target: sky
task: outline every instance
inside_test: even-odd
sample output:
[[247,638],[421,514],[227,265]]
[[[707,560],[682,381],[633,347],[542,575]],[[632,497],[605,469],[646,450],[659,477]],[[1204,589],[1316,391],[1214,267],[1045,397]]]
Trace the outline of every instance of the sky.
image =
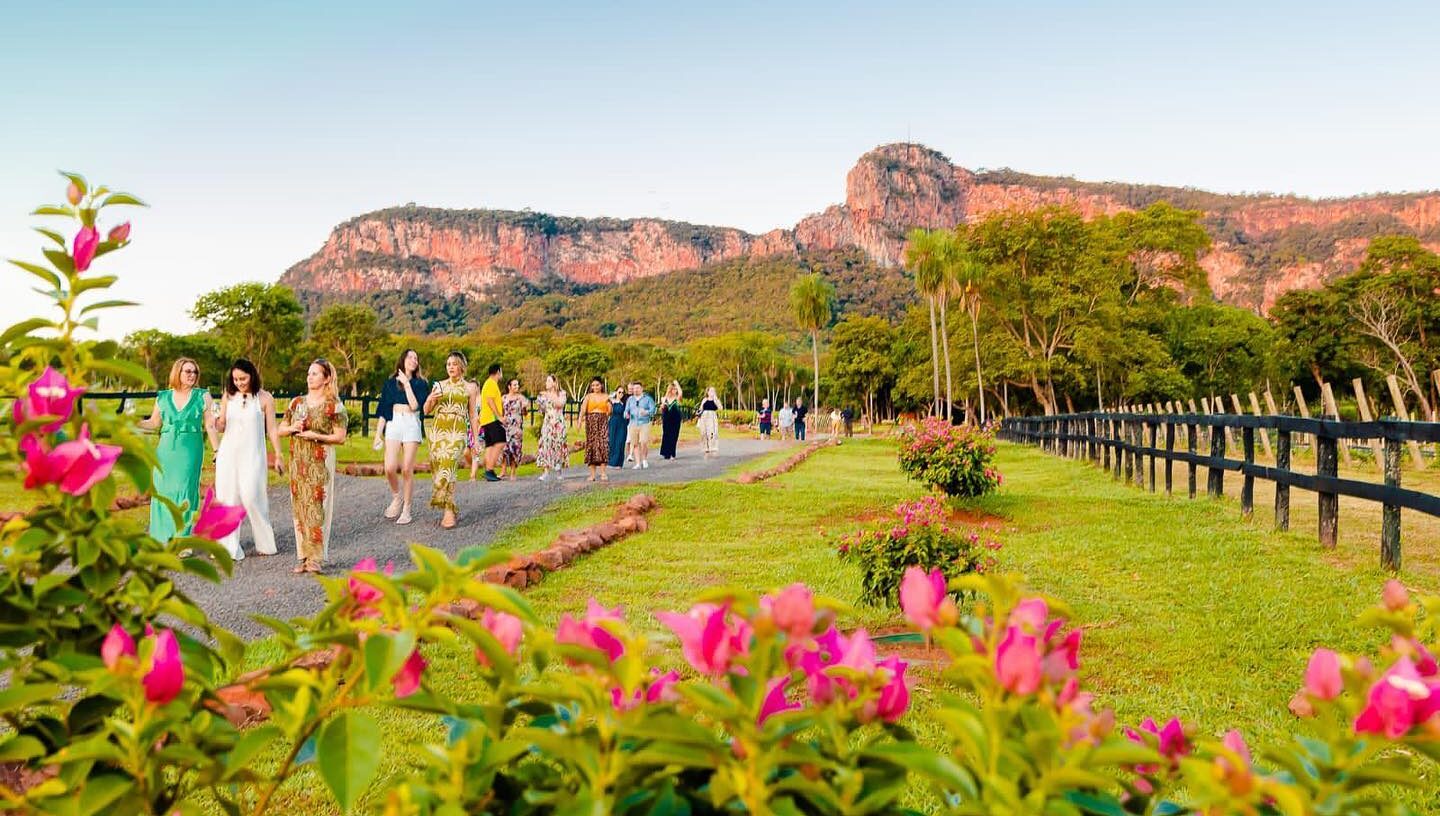
[[[399,204],[536,210],[566,215],[664,218],[766,231],[843,200],[845,174],[863,152],[883,143],[911,140],[938,149],[962,166],[1194,187],[1226,192],[1270,191],[1328,196],[1440,188],[1440,50],[1433,45],[1440,4],[1289,2],[726,3],[249,2],[232,4],[0,1],[0,258],[39,259],[33,206],[63,198],[62,168],[140,196],[152,207],[122,214],[134,223],[131,248],[97,262],[97,270],[121,275],[116,293],[143,305],[104,316],[100,333],[114,338],[139,328],[192,331],[188,312],[198,294],[241,281],[270,281],[320,247],[333,226],[363,212]],[[0,325],[29,316],[41,305],[24,272],[1,272]]]

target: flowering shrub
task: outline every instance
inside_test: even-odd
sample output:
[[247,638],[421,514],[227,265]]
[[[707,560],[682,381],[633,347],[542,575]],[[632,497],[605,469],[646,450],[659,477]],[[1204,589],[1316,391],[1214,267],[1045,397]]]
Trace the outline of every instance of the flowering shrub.
[[994,540],[983,541],[978,533],[961,531],[948,523],[944,501],[932,495],[915,501],[899,503],[894,509],[895,521],[888,529],[863,530],[840,540],[837,550],[842,560],[855,564],[861,569],[861,601],[873,605],[894,605],[906,567],[918,566],[928,571],[937,568],[946,579],[974,572],[985,572],[997,564],[994,553],[1001,546]]
[[1002,476],[992,463],[995,450],[993,434],[966,426],[953,426],[941,419],[931,418],[922,421],[917,428],[906,430],[900,439],[899,462],[902,471],[912,478],[954,497],[978,497],[993,491],[1002,484]]

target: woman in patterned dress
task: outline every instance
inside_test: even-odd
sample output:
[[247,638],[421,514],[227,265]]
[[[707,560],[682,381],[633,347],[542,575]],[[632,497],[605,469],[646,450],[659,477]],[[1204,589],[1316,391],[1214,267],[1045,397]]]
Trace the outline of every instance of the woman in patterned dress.
[[508,392],[502,399],[503,416],[502,421],[506,435],[506,443],[502,453],[502,478],[507,473],[511,482],[516,479],[523,455],[524,414],[530,409],[530,402],[521,391],[521,385],[518,379],[510,379],[508,386]]
[[312,362],[307,371],[307,394],[291,399],[277,435],[290,437],[290,465],[292,508],[299,563],[293,573],[319,573],[328,549],[334,506],[335,447],[344,444],[348,431],[348,417],[339,395],[334,366],[322,358]]
[[718,412],[723,408],[715,388],[708,387],[698,409],[697,426],[700,430],[704,455],[706,459],[718,454],[719,425],[718,420]]
[[446,359],[447,379],[434,384],[424,407],[425,412],[433,416],[430,438],[430,454],[433,482],[431,506],[443,511],[440,527],[450,529],[455,526],[457,508],[454,500],[457,467],[462,453],[466,448],[469,435],[471,418],[475,415],[479,389],[474,383],[465,379],[467,360],[461,352],[455,350]]
[[542,481],[546,480],[553,469],[557,480],[562,479],[568,453],[564,412],[567,397],[553,375],[547,375],[545,382],[545,389],[536,399],[543,413],[540,439],[535,461],[544,471],[538,478]]
[[589,390],[582,403],[580,410],[585,431],[585,464],[591,469],[587,481],[595,482],[597,473],[601,481],[608,481],[607,466],[609,455],[608,424],[611,416],[610,399],[604,391],[603,382],[597,377],[591,380]]

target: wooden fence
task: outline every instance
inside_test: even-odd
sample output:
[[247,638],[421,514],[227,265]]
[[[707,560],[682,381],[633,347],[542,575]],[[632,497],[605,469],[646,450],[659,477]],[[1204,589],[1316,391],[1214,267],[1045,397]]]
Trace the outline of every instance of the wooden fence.
[[[1318,494],[1319,540],[1327,548],[1335,547],[1338,531],[1339,496],[1350,496],[1383,504],[1380,550],[1382,566],[1398,570],[1401,564],[1400,520],[1402,508],[1440,517],[1440,497],[1401,487],[1401,444],[1440,443],[1440,423],[1393,420],[1350,422],[1278,415],[1096,412],[1042,417],[1009,417],[1001,422],[1000,438],[1037,446],[1055,455],[1090,461],[1143,488],[1148,467],[1149,490],[1157,492],[1157,463],[1163,461],[1164,493],[1172,494],[1175,462],[1186,464],[1188,497],[1197,495],[1197,469],[1206,468],[1207,493],[1214,498],[1223,495],[1226,470],[1241,474],[1241,514],[1248,519],[1254,514],[1254,480],[1265,479],[1275,483],[1275,526],[1288,531],[1291,486]],[[1377,440],[1385,484],[1338,477],[1338,452],[1346,449],[1348,440]],[[1291,469],[1292,442],[1300,433],[1312,438],[1316,453],[1316,473],[1300,473]],[[1270,431],[1276,435],[1274,467],[1255,463],[1257,431],[1268,447]],[[1235,431],[1240,433],[1243,459],[1226,458]]]

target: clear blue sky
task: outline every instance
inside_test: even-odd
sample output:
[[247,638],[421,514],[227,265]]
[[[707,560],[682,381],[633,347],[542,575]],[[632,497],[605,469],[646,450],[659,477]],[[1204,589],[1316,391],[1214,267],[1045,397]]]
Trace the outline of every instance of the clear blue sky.
[[[106,319],[107,336],[146,326],[187,331],[187,311],[197,293],[242,280],[270,280],[320,246],[333,225],[360,212],[396,204],[534,209],[573,215],[656,216],[765,231],[842,200],[844,174],[863,151],[907,138],[935,147],[963,166],[1195,186],[1224,191],[1279,191],[1324,196],[1440,187],[1440,51],[1432,42],[1440,14],[1435,3],[807,3],[651,4],[629,3],[98,3],[6,3],[0,15],[0,257],[38,256],[27,208],[60,195],[56,168],[74,169],[147,198],[154,208],[134,213],[136,244],[106,269],[123,274],[122,294],[146,305]],[[0,322],[17,320],[34,302],[7,295],[23,273],[15,271],[0,298]]]

